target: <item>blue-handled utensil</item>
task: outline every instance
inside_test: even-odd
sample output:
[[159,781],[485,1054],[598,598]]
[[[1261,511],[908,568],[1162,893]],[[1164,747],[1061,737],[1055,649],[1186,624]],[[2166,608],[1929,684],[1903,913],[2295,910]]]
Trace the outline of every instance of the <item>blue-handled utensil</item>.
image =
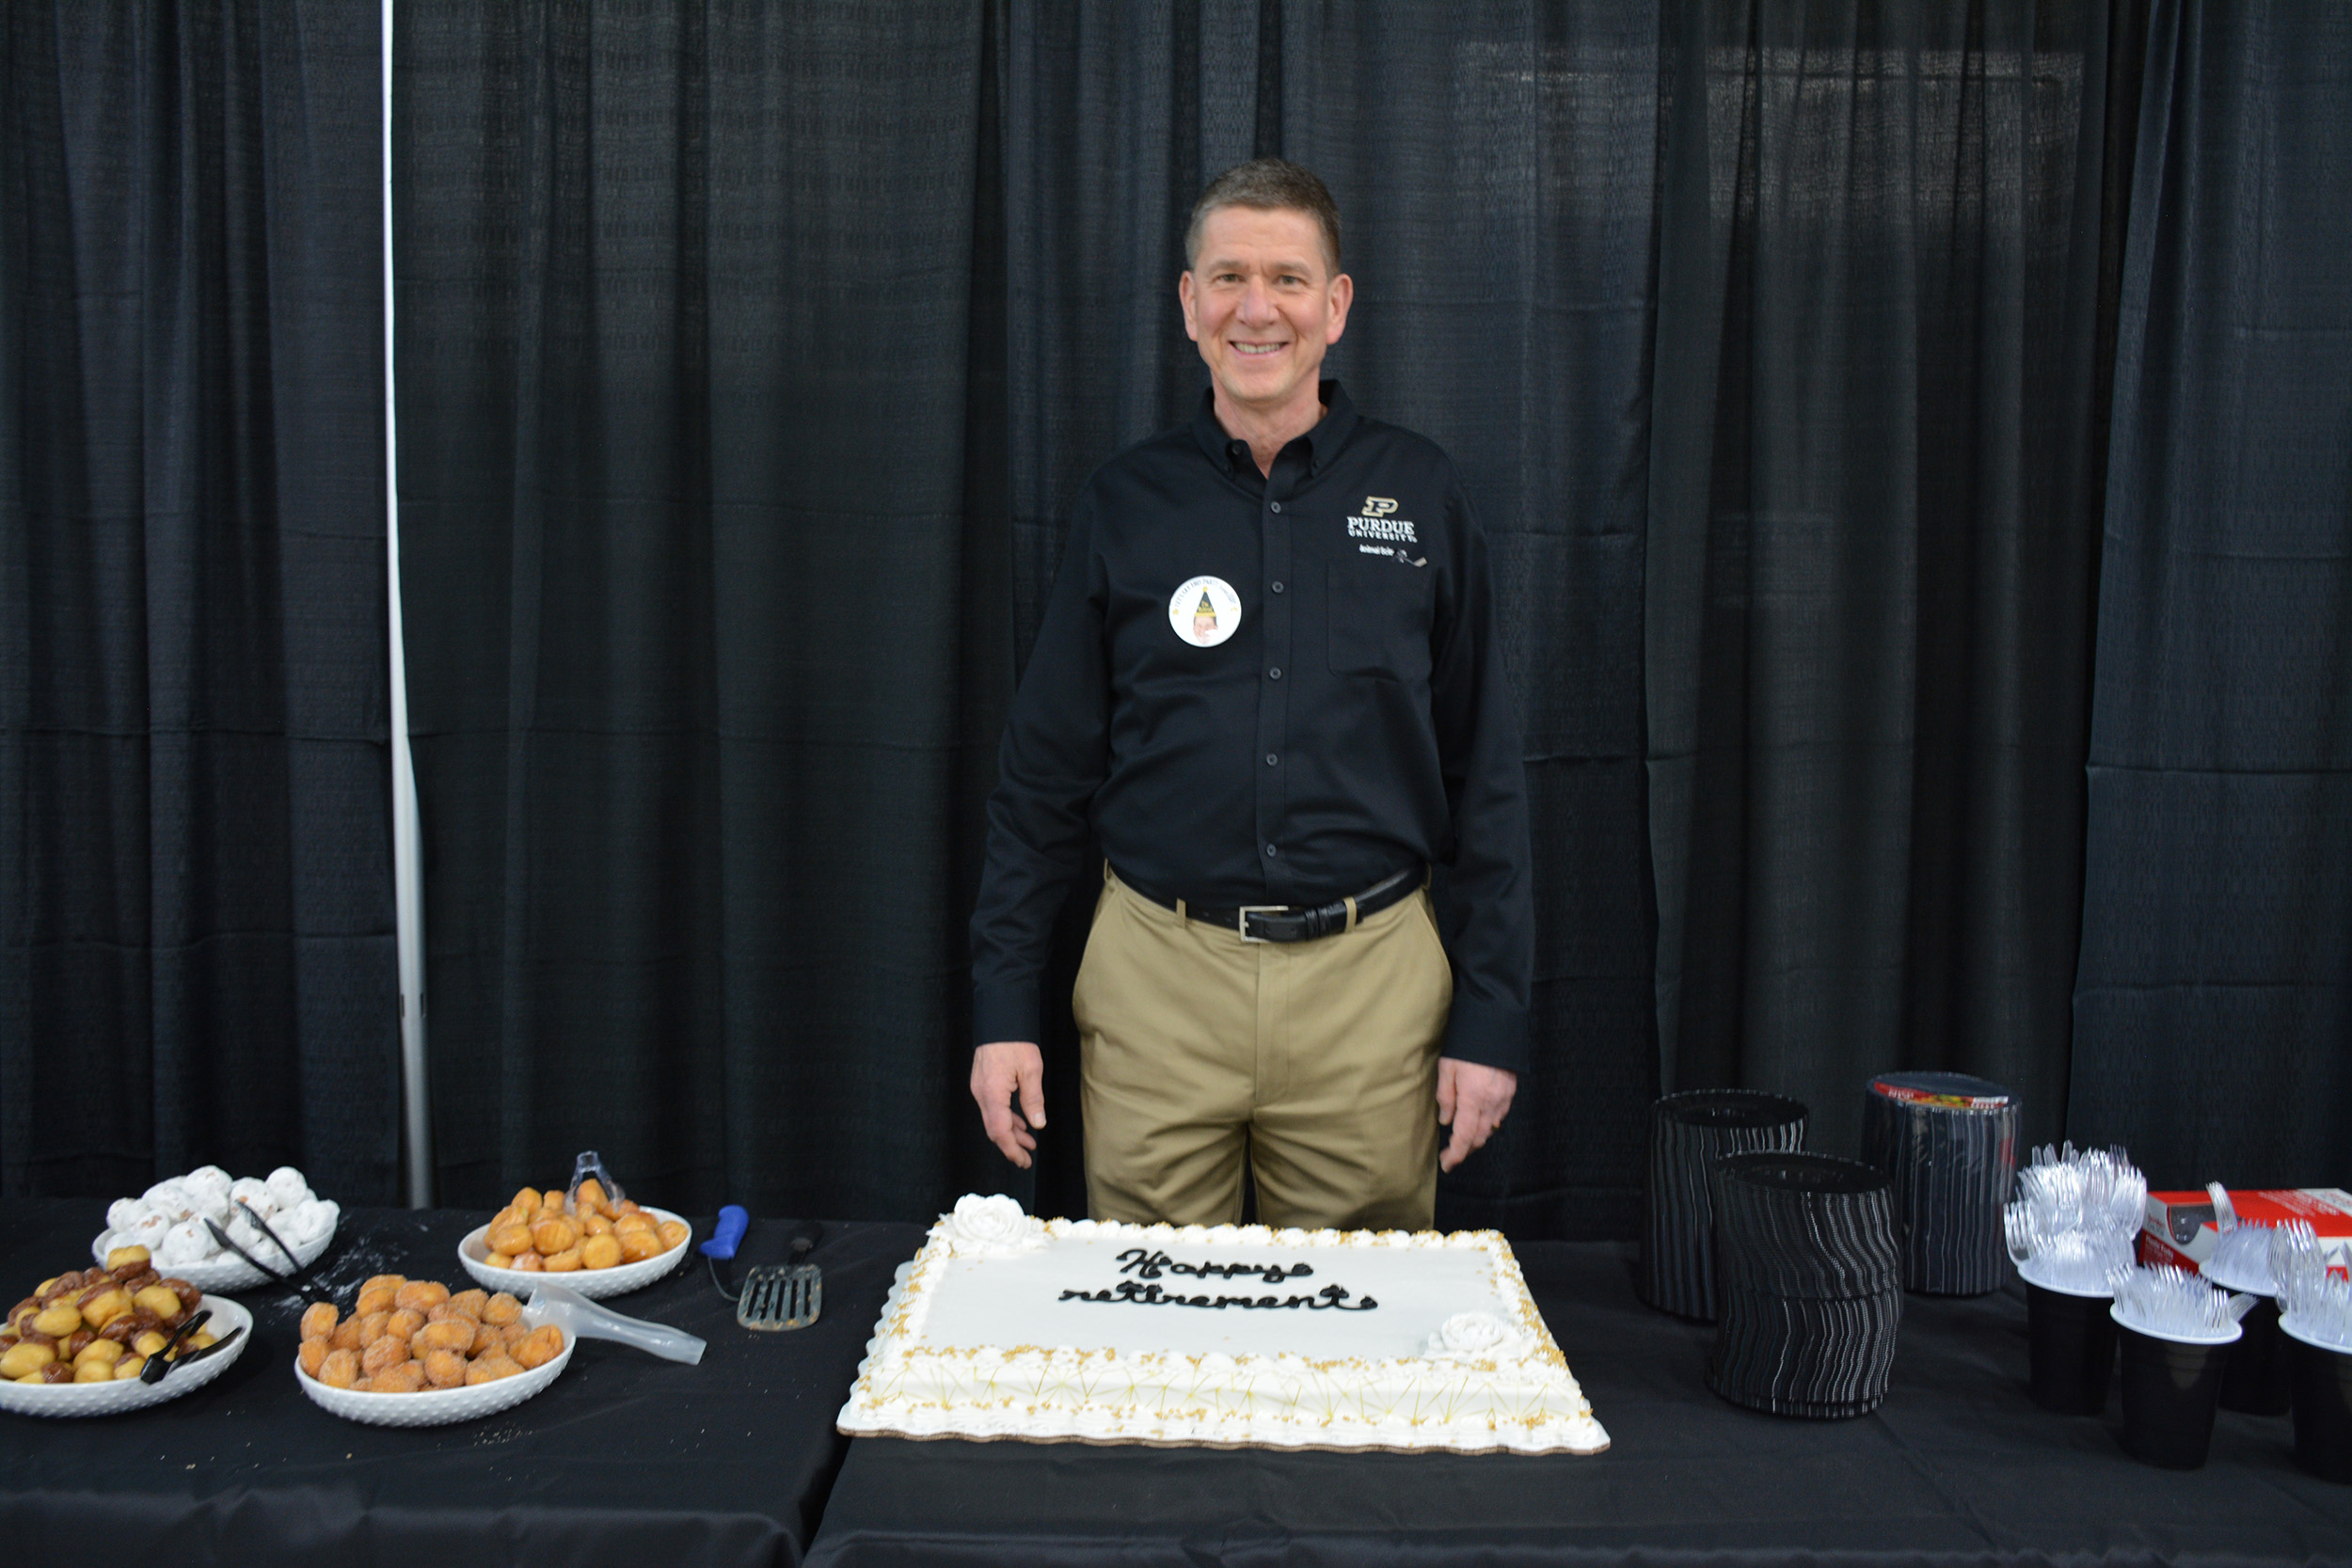
[[739,1290],[730,1289],[721,1275],[720,1261],[733,1259],[750,1222],[747,1211],[735,1204],[722,1208],[712,1236],[699,1246],[709,1261],[713,1281],[722,1294],[736,1302],[739,1325],[756,1330],[775,1331],[803,1328],[816,1322],[822,1309],[821,1269],[805,1260],[821,1238],[822,1229],[816,1222],[804,1222],[792,1237],[790,1263],[756,1266],[747,1271]]
[[739,1205],[726,1205],[720,1210],[713,1234],[699,1245],[699,1251],[712,1259],[732,1259],[748,1227],[749,1219],[747,1210]]

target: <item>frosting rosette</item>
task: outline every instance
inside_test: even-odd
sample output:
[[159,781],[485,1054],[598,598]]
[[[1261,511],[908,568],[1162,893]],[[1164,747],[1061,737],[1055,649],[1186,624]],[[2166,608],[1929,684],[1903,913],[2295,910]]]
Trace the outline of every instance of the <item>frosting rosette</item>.
[[1016,1200],[1003,1195],[986,1196],[969,1194],[960,1197],[951,1214],[946,1216],[946,1235],[956,1254],[1004,1259],[1037,1250],[1048,1245],[1042,1222],[1025,1213]]
[[1425,1353],[1429,1359],[1447,1360],[1501,1359],[1523,1354],[1533,1348],[1533,1337],[1511,1327],[1488,1312],[1468,1311],[1452,1315],[1430,1335]]

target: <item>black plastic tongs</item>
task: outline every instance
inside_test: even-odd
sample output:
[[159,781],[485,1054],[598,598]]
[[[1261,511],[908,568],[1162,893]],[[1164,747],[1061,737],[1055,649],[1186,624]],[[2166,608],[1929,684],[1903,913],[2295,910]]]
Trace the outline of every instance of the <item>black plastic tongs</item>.
[[231,1239],[223,1227],[207,1217],[204,1224],[216,1241],[272,1281],[316,1295],[316,1299],[328,1299],[306,1283],[297,1283],[308,1268],[281,1238],[254,1209],[241,1197],[234,1203],[286,1259],[290,1268],[283,1272],[264,1262]]

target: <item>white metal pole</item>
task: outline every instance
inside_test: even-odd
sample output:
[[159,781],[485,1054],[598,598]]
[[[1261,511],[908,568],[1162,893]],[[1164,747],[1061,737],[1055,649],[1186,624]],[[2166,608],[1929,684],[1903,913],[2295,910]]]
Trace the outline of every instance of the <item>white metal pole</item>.
[[392,839],[407,1202],[412,1209],[432,1205],[432,1156],[425,1022],[423,919],[420,812],[409,739],[401,589],[394,319],[392,158],[393,0],[381,0],[381,99],[383,284],[388,598]]

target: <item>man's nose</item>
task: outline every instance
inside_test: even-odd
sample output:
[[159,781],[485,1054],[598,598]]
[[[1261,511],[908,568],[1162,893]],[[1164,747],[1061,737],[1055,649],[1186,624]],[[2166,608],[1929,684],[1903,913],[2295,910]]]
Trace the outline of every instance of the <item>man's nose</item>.
[[1240,308],[1240,315],[1243,322],[1249,325],[1263,325],[1273,321],[1278,313],[1273,309],[1270,293],[1263,280],[1252,279],[1246,286]]

